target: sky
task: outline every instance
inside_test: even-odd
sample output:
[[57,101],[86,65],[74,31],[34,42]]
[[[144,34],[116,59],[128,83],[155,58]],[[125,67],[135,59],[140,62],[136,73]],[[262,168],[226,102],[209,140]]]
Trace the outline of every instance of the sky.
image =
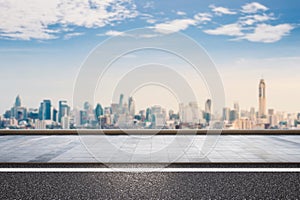
[[[117,0],[22,0],[0,0],[0,90],[1,94],[0,103],[0,112],[2,113],[13,105],[16,95],[20,95],[24,106],[36,108],[43,99],[51,99],[55,108],[59,99],[65,99],[72,103],[75,83],[83,65],[97,45],[104,43],[110,38],[126,36],[126,32],[133,29],[148,27],[158,35],[183,34],[195,41],[203,48],[215,65],[223,84],[226,100],[225,105],[232,108],[234,102],[239,102],[241,109],[258,108],[258,84],[261,77],[265,79],[267,87],[267,107],[282,111],[293,112],[300,112],[300,80],[300,36],[300,14],[299,10],[300,2],[294,0],[280,1],[269,0],[251,1],[224,1],[192,0],[188,1],[178,0],[151,1]],[[165,65],[173,66],[178,73],[182,75],[196,92],[197,100],[202,109],[206,98],[210,97],[209,93],[202,78],[195,78],[193,73],[185,63],[169,55],[157,51],[148,53],[139,52],[129,55],[114,66],[115,70],[108,74],[104,86],[111,87],[112,82],[117,82],[126,72],[124,65],[146,64],[154,60]],[[136,98],[137,109],[145,108],[149,104],[158,104],[176,110],[178,106],[178,100],[172,91],[157,85],[146,86],[130,94]],[[108,89],[96,91],[94,103],[98,101],[105,106],[117,100],[107,97]],[[177,42],[168,45],[186,48],[184,43]],[[117,44],[106,50],[108,51],[119,48]]]

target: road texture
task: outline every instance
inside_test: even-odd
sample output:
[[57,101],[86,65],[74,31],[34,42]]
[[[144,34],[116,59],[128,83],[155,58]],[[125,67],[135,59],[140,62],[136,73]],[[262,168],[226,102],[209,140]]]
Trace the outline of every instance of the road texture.
[[[264,173],[240,172],[196,172],[170,172],[163,173],[159,172],[131,173],[126,172],[98,173],[90,172],[86,173],[76,172],[65,172],[61,173],[55,172],[36,172],[32,173],[16,172],[4,172],[0,174],[0,199],[300,199],[300,173],[286,172],[277,173],[271,172]],[[182,165],[182,167],[198,167],[198,165]],[[233,167],[234,165],[214,165],[212,166]],[[284,164],[274,167],[289,167],[291,164],[285,166]],[[44,167],[46,166],[37,164],[32,167]],[[247,165],[235,165],[238,167],[246,167]],[[5,164],[0,167],[6,167],[10,164]],[[88,167],[94,167],[97,165],[88,165]],[[17,167],[16,163],[10,167]],[[19,167],[28,167],[28,164]],[[105,167],[103,164],[98,167]],[[265,166],[269,168],[271,164]],[[85,166],[82,163],[80,167]],[[61,163],[58,167],[62,167]],[[211,165],[206,166],[211,168]],[[291,167],[298,167],[298,165]],[[261,167],[264,165],[257,165]]]

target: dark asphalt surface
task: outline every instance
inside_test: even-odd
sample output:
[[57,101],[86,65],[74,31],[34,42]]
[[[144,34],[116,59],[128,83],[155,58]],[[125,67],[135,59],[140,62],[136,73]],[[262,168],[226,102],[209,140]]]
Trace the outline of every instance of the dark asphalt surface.
[[300,168],[300,163],[283,163],[279,162],[275,163],[270,162],[266,163],[260,162],[262,163],[216,163],[218,162],[210,163],[212,162],[204,163],[165,163],[161,164],[153,163],[69,163],[71,162],[65,163],[33,163],[29,162],[25,163],[17,163],[15,162],[11,163],[5,162],[7,163],[0,163],[0,168],[105,168],[109,167],[116,168],[166,168],[164,167],[172,168]]
[[[32,173],[10,173],[0,173],[0,199],[300,199],[300,173],[220,173],[160,173],[156,172],[140,173],[115,172],[111,173],[56,173],[52,172]],[[251,167],[299,167],[299,164],[244,164],[240,165],[236,164],[200,164],[188,165],[173,165],[169,167],[235,167]],[[0,164],[0,167],[68,167],[81,167],[85,166],[90,167],[106,167],[103,165],[90,164],[92,165],[78,164],[67,165],[63,164]]]

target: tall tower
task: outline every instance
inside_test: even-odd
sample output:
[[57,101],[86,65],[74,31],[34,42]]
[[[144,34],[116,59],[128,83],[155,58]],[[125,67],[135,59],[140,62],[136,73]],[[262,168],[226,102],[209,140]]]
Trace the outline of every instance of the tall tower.
[[39,120],[51,120],[51,101],[49,100],[43,100],[43,102],[41,102],[39,110]]
[[207,113],[211,113],[211,107],[212,103],[211,99],[207,99],[206,103],[205,104],[205,112]]
[[15,103],[15,107],[21,107],[21,99],[19,95],[16,97]]
[[132,116],[136,115],[135,114],[135,102],[133,98],[134,97],[130,97],[128,101],[128,106],[129,114]]
[[119,114],[123,114],[123,101],[124,95],[122,94],[121,93],[119,99],[119,103],[118,107],[119,105],[118,112]]
[[123,107],[123,101],[124,95],[122,94],[120,94],[119,102],[119,106],[122,107]]
[[60,100],[59,103],[58,118],[58,122],[61,122],[61,118],[67,113],[67,116],[69,116],[70,112],[70,108],[67,104],[67,101],[65,100]]
[[238,116],[236,116],[238,120],[240,117],[240,109],[239,104],[240,103],[236,102],[234,104],[234,110],[236,110],[236,115]]
[[43,103],[43,111],[42,109],[43,120],[51,120],[51,101],[49,100],[44,100]]
[[265,118],[267,117],[266,108],[266,86],[264,80],[265,79],[261,79],[259,85],[259,118]]
[[211,119],[211,113],[212,109],[211,111],[212,103],[211,99],[207,99],[206,103],[205,104],[205,110],[204,117],[208,125],[210,123]]

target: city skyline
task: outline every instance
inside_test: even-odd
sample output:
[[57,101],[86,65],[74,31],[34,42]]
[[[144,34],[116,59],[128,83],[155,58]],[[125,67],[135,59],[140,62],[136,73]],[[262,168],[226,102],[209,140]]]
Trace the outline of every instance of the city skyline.
[[[228,105],[228,104],[224,105],[225,107],[229,107],[232,105],[234,106],[235,103],[238,103],[240,107],[244,110],[254,108],[258,111],[260,116],[266,115],[267,111],[267,108],[274,109],[282,112],[293,113],[298,113],[300,110],[296,110],[288,111],[279,109],[271,106],[267,107],[266,104],[268,103],[266,97],[266,90],[265,81],[262,77],[259,82],[258,91],[258,95],[257,102],[253,103],[250,107],[245,107],[237,100],[235,100]],[[144,110],[148,108],[149,106],[153,105],[157,105],[168,108],[168,110],[173,110],[176,112],[180,111],[177,109],[179,109],[178,105],[183,102],[178,102],[176,109],[168,107],[169,106],[163,106],[163,104],[158,103],[149,105],[142,107],[136,105],[140,105],[138,103],[134,106],[137,106],[135,110]],[[65,98],[59,98],[56,100],[51,99],[53,98],[44,98],[44,99],[58,102],[58,106],[56,107],[54,105],[54,108],[58,108],[60,107],[60,102],[68,102],[71,104],[72,101],[68,100]],[[99,101],[95,101],[93,105],[94,106],[96,106],[96,104],[101,103],[102,105],[109,106],[112,104],[117,103],[117,102],[112,101],[108,104],[103,104]],[[204,104],[203,108],[202,106],[199,107],[205,109],[205,104],[197,101],[196,103],[200,105]],[[24,105],[29,108],[33,108],[36,106],[29,106],[25,104]],[[210,99],[210,97],[201,97],[204,99]],[[6,108],[1,112],[3,113],[8,109]],[[133,96],[127,96],[127,98],[133,98]],[[17,98],[21,96],[20,94],[17,94]],[[184,102],[186,103],[192,102],[190,101],[188,102]],[[123,95],[124,97],[124,94],[120,94]],[[41,100],[36,100],[39,101]],[[84,101],[87,102],[89,101]],[[84,103],[83,101],[82,104]]]
[[[289,112],[300,109],[298,101],[300,94],[294,91],[299,90],[299,84],[300,74],[294,72],[298,70],[300,61],[299,36],[299,13],[297,9],[299,2],[291,0],[283,2],[271,2],[267,0],[230,2],[226,1],[196,1],[186,2],[178,0],[174,1],[123,1],[117,11],[109,7],[119,0],[114,0],[106,4],[101,1],[82,1],[81,6],[74,2],[67,4],[59,4],[55,0],[42,4],[34,0],[28,0],[23,5],[9,1],[4,1],[0,11],[2,17],[7,23],[0,23],[0,57],[1,61],[0,92],[5,94],[1,100],[0,111],[2,112],[9,107],[16,94],[20,94],[29,108],[39,104],[40,99],[48,97],[57,102],[61,97],[71,103],[74,83],[82,63],[95,46],[113,36],[124,36],[126,31],[133,29],[145,27],[158,28],[168,28],[174,33],[181,32],[194,40],[205,49],[215,64],[223,82],[227,101],[225,105],[230,105],[236,101],[240,102],[241,107],[248,108],[257,103],[256,90],[256,80],[263,75],[269,82],[268,97],[273,100],[269,102],[269,107]],[[169,57],[158,53],[150,55],[148,60],[140,55],[133,54],[129,56],[117,67],[116,74],[123,70],[123,66],[141,58],[141,62],[147,63],[150,59],[160,62]],[[177,61],[173,63],[173,58],[166,62],[170,66],[188,68]],[[188,81],[193,81],[193,76],[190,71],[185,72],[179,71],[187,74]],[[209,95],[198,95],[200,103],[204,101]],[[111,104],[110,99],[100,99],[105,104]],[[158,96],[158,100],[162,102],[166,99]],[[177,107],[176,102],[172,101],[170,105]],[[173,44],[183,47],[183,43]],[[114,76],[110,76],[111,80],[117,80]],[[172,34],[164,32],[156,34]],[[195,90],[206,91],[194,87]],[[146,96],[144,91],[140,96]],[[136,105],[142,107],[146,105]]]
[[44,99],[38,108],[28,108],[22,105],[21,97],[18,95],[13,106],[3,114],[3,120],[0,116],[0,128],[26,128],[43,129],[47,128],[54,129],[60,128],[64,129],[77,128],[109,129],[122,128],[126,129],[131,128],[135,129],[146,128],[155,129],[159,128],[170,129],[179,129],[183,128],[194,129],[210,128],[225,129],[271,129],[294,128],[300,128],[300,112],[290,113],[281,112],[268,107],[267,102],[267,86],[264,79],[260,79],[258,87],[258,109],[252,106],[249,110],[241,108],[238,102],[234,102],[233,107],[223,107],[221,112],[218,110],[213,110],[214,104],[213,100],[207,98],[203,109],[198,102],[192,101],[186,104],[181,102],[178,106],[178,111],[166,108],[159,105],[148,105],[148,107],[141,110],[136,108],[136,102],[132,96],[126,97],[122,92],[119,96],[119,100],[108,105],[101,105],[101,103],[93,104],[87,101],[83,102],[81,107],[72,108],[65,99],[58,102],[58,108],[54,107],[50,99]]
[[[266,91],[264,79],[261,79],[259,85],[259,93],[257,107],[253,105],[249,108],[256,108],[258,111],[260,116],[266,115],[267,110],[266,105]],[[63,103],[67,104],[67,102],[72,102],[60,97],[60,99],[56,102],[58,102],[58,106],[50,105],[55,109],[59,108],[61,107],[61,103]],[[21,105],[21,101],[21,95],[19,94],[15,97],[15,101],[14,105]],[[40,107],[42,107],[44,102],[53,101],[51,98],[44,98],[41,103]],[[162,106],[159,104],[152,104],[154,105],[149,105],[145,107],[139,108],[136,109],[138,110],[144,110],[148,108],[150,106],[157,105]],[[240,101],[235,101],[231,103],[234,107],[236,103],[240,105]],[[113,102],[113,101],[109,104],[104,104],[102,105],[109,106],[118,102]],[[133,100],[133,96],[128,96],[128,102]],[[207,105],[205,102],[205,106],[203,102],[203,110],[207,110]],[[95,103],[90,105],[95,106],[100,103],[102,102],[93,102]],[[26,104],[27,103],[23,104],[22,105],[23,106],[30,108],[34,108],[34,106],[32,107],[27,106]],[[122,100],[124,98],[124,94],[122,93],[121,92],[120,97],[121,98],[122,96]],[[86,101],[81,103],[83,106],[86,102],[91,103],[91,102]],[[184,103],[182,102],[178,102],[178,105]],[[202,104],[200,102],[195,102],[200,105]],[[229,107],[231,105],[225,105],[225,107]],[[206,99],[211,101],[211,99],[210,98],[206,98]],[[2,113],[6,111],[8,109],[6,108]],[[177,112],[180,110],[175,110],[173,111]],[[120,105],[121,100],[120,98],[119,103]],[[60,113],[59,117],[60,119],[61,115]],[[262,84],[264,85],[262,89]],[[189,103],[193,101],[189,101],[188,103]],[[294,112],[299,112],[295,110]],[[246,108],[241,108],[244,109],[248,109]],[[263,106],[260,104],[264,104]],[[284,111],[282,112],[286,112],[288,111]],[[263,97],[263,99],[260,98]],[[201,105],[200,108],[202,108]],[[81,109],[79,108],[78,108],[76,109]]]
[[300,0],[275,1],[271,0],[102,0],[0,0],[0,151],[1,199],[65,199],[230,199],[235,198],[248,199],[290,199],[300,197],[299,183],[300,143]]

